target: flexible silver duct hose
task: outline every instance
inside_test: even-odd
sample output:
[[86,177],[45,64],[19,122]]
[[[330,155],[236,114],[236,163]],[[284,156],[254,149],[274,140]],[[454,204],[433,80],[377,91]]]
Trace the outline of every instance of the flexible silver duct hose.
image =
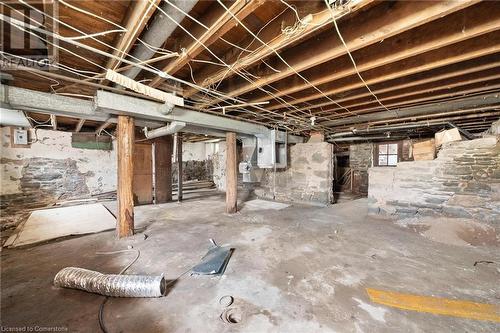
[[165,295],[165,279],[161,276],[122,275],[110,274],[103,274],[95,271],[74,267],[66,267],[59,271],[54,278],[54,285],[58,287],[78,289],[107,296],[118,297],[160,297]]

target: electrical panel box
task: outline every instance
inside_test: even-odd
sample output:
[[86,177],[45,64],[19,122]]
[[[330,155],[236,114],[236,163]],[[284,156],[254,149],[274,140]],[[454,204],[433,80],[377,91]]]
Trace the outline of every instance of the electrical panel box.
[[263,168],[287,168],[287,133],[285,132],[275,130],[271,130],[269,136],[259,137],[257,139],[257,163],[258,167]]
[[24,129],[14,129],[13,132],[13,143],[17,145],[28,145],[28,131]]

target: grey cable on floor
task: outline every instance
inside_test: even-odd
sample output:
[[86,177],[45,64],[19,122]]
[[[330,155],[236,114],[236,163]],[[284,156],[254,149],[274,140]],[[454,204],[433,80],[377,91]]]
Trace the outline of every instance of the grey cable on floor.
[[[126,266],[122,269],[118,275],[122,274],[136,262],[140,255],[140,250],[128,249],[127,250],[123,250],[108,252],[96,252],[96,254],[112,254],[128,252],[133,251],[137,251],[137,256]],[[98,314],[99,325],[102,332],[104,333],[108,333],[108,332],[104,324],[104,306],[108,300],[109,296],[106,296],[100,306]],[[195,265],[194,265],[182,273],[174,279],[165,284],[165,291],[168,287],[169,286],[177,281],[192,270]]]
[[[126,249],[128,250],[123,250],[107,252],[96,252],[96,254],[106,254],[104,255],[111,254],[124,253],[134,251],[137,253],[136,257],[126,266],[117,274],[121,275],[137,261],[140,256],[140,251],[137,249]],[[104,322],[103,315],[105,303],[106,303],[109,297],[107,296],[106,296],[103,301],[100,305],[98,315],[98,319],[101,331],[104,333],[107,333],[106,326],[105,328]]]

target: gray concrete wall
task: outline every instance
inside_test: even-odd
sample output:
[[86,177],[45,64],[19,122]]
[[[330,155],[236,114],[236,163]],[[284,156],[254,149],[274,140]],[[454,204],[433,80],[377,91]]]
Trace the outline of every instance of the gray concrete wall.
[[331,203],[333,198],[333,191],[332,187],[333,175],[333,162],[332,145],[325,142],[318,143],[303,143],[289,146],[288,155],[288,167],[285,169],[277,169],[274,176],[274,169],[265,169],[260,185],[255,190],[256,195],[260,197],[279,200],[279,201],[327,204]]
[[472,218],[496,224],[497,228],[500,220],[500,146],[498,142],[499,137],[492,136],[468,141],[453,142],[444,144],[435,160],[427,161],[401,162],[397,167],[375,167],[369,169],[369,188],[370,208],[371,212],[391,214],[404,217],[418,215],[426,215],[443,214],[447,216]]

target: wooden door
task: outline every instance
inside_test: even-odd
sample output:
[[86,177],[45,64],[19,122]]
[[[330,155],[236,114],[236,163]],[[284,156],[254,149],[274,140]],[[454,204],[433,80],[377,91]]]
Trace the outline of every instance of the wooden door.
[[153,183],[152,160],[152,145],[147,143],[136,143],[134,149],[134,171],[133,182],[134,204],[149,204],[153,202]]

